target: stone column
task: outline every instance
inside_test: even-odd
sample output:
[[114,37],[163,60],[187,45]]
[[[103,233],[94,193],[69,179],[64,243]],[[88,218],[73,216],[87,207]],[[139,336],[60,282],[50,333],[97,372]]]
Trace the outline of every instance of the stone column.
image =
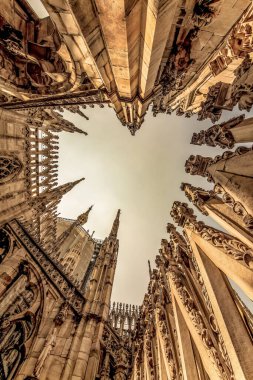
[[224,280],[224,276],[220,270],[215,266],[202,249],[192,242],[193,251],[201,273],[211,302],[214,314],[222,336],[230,361],[236,379],[247,379],[249,380],[253,378],[252,358],[253,350],[252,341],[244,324],[238,309],[231,294],[228,282]]
[[192,346],[190,333],[184,319],[176,300],[173,295],[173,309],[175,314],[176,328],[179,341],[179,348],[183,374],[185,380],[200,380],[198,375],[198,371],[196,365],[195,357]]
[[179,226],[183,227],[188,237],[189,241],[194,241],[206,254],[212,262],[230,278],[237,283],[250,298],[253,298],[253,256],[251,251],[247,245],[230,235],[222,232],[212,227],[206,225],[202,222],[197,221],[192,209],[189,208],[187,204],[179,202],[174,202],[171,213],[172,216]]
[[200,303],[196,294],[193,293],[186,281],[186,279],[180,269],[176,267],[171,267],[168,273],[168,277],[172,293],[184,319],[186,325],[202,359],[203,365],[210,379],[210,380],[225,379],[229,378],[231,373],[222,356],[216,340],[210,326],[210,324]]
[[245,119],[238,124],[234,127],[230,129],[230,131],[233,136],[235,142],[237,143],[244,142],[242,143],[248,142],[252,142],[253,140],[253,119],[252,117],[250,118]]
[[215,265],[218,268],[231,279],[236,282],[249,297],[253,300],[253,275],[251,254],[248,247],[236,239],[231,238],[229,241],[228,235],[218,231],[212,235],[211,229],[208,227],[201,235],[195,232],[189,231],[189,229],[185,229],[186,232],[190,240],[199,246],[204,251],[206,255]]
[[205,144],[209,146],[218,146],[222,148],[233,148],[235,143],[253,142],[253,118],[244,119],[245,114],[238,117],[233,118],[225,122],[214,125],[206,130],[203,130],[198,133],[194,133],[192,137],[191,143],[195,145],[201,145]]
[[210,216],[219,224],[233,236],[235,236],[250,247],[253,248],[253,218],[241,203],[236,201],[231,195],[227,193],[221,185],[215,185],[214,190],[208,191],[201,188],[193,186],[187,183],[182,183],[181,188],[185,193],[186,197],[195,205],[202,214]]
[[224,152],[222,156],[217,156],[213,158],[209,157],[203,157],[199,155],[194,156],[190,156],[185,165],[186,171],[187,172],[193,175],[198,175],[209,178],[207,179],[222,186],[227,193],[237,202],[242,204],[250,215],[253,215],[253,165],[252,167],[253,152],[252,148],[238,147],[235,152],[227,151],[229,152]]
[[175,359],[173,353],[173,346],[171,338],[167,324],[166,316],[165,315],[160,308],[156,308],[155,313],[155,321],[157,341],[157,346],[159,347],[158,352],[158,358],[160,358],[159,363],[159,371],[161,380],[163,379],[174,380],[176,379],[176,373],[177,375]]

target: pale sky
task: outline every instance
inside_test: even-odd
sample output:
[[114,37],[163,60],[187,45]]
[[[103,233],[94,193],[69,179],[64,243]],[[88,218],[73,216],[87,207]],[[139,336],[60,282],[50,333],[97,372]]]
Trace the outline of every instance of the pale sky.
[[[62,217],[75,218],[90,206],[94,204],[88,223],[84,227],[91,231],[95,230],[95,237],[103,239],[109,232],[118,208],[122,210],[119,234],[120,247],[117,268],[113,290],[112,301],[118,301],[137,304],[141,304],[148,285],[148,258],[154,268],[154,260],[158,252],[162,238],[168,238],[166,231],[166,223],[171,220],[169,213],[174,200],[184,201],[189,203],[183,192],[179,189],[181,182],[188,182],[207,189],[212,187],[205,178],[185,174],[184,165],[190,154],[200,154],[204,156],[213,156],[222,153],[221,149],[204,146],[199,147],[190,144],[192,133],[211,126],[211,121],[201,122],[197,121],[195,116],[189,119],[182,116],[160,114],[155,119],[150,112],[146,117],[144,124],[134,137],[130,135],[128,129],[122,126],[114,113],[113,109],[107,108],[102,109],[98,108],[87,108],[86,113],[91,120],[87,121],[78,115],[66,112],[65,117],[74,122],[76,126],[88,132],[88,136],[78,134],[60,133],[59,184],[85,177],[86,180],[77,185],[70,193],[64,196],[59,209]],[[226,112],[221,120],[227,120],[232,117],[232,113]],[[199,215],[201,219],[207,223],[213,224],[212,220]],[[233,114],[239,115],[239,111]]]

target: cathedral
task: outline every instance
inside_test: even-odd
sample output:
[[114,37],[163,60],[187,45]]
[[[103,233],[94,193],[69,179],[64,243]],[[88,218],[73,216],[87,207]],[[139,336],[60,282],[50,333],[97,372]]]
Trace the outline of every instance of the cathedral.
[[[30,0],[1,0],[0,13],[0,380],[253,380],[253,315],[235,289],[234,283],[251,301],[253,297],[253,143],[253,118],[245,116],[253,104],[253,0],[35,0],[48,15],[41,18]],[[199,121],[209,119],[213,126],[194,133],[189,144],[225,149],[221,155],[212,156],[190,155],[185,164],[185,171],[191,175],[203,177],[209,182],[208,190],[185,183],[180,186],[185,195],[185,202],[174,201],[171,211],[173,222],[167,224],[168,240],[163,239],[155,261],[155,269],[149,268],[149,283],[141,305],[131,305],[111,300],[119,249],[120,210],[115,210],[115,220],[108,220],[108,235],[102,241],[84,228],[93,206],[82,210],[76,220],[59,217],[58,207],[63,197],[85,178],[58,186],[59,135],[63,132],[80,134],[85,140],[87,133],[63,117],[65,109],[86,119],[85,109],[94,108],[93,113],[104,107],[110,107],[122,125],[132,135],[141,134],[147,111],[157,117],[162,113],[188,118],[196,114]],[[244,112],[221,123],[220,119],[223,112],[237,109]],[[209,218],[210,225],[198,220],[195,211]],[[221,229],[213,227],[212,219]]]

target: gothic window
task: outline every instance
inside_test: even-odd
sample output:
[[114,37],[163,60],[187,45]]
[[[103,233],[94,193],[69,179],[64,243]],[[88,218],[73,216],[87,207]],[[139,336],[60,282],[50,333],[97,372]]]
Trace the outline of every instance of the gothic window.
[[33,332],[35,325],[35,321],[34,317],[32,313],[26,312],[24,316],[16,319],[6,320],[2,321],[0,328],[1,341],[0,346],[0,380],[10,380],[14,378],[15,373],[19,366],[25,358],[25,342],[29,339]]
[[34,302],[37,295],[37,289],[35,286],[27,285],[16,297],[15,299],[10,306],[9,306],[7,310],[5,310],[2,316],[0,315],[1,320],[6,319],[13,315],[22,313],[23,312],[29,308]]
[[0,153],[0,184],[3,184],[10,181],[17,176],[20,172],[22,168],[22,165],[19,159],[15,156],[8,155],[4,155]]
[[31,338],[36,326],[36,319],[34,314],[29,310],[36,300],[38,295],[38,289],[35,285],[27,284],[19,290],[19,291],[14,300],[7,308],[1,307],[2,311],[0,315],[0,338],[1,336],[0,345],[0,380],[10,380],[14,378],[19,366],[25,358],[26,354],[26,350],[25,343]]

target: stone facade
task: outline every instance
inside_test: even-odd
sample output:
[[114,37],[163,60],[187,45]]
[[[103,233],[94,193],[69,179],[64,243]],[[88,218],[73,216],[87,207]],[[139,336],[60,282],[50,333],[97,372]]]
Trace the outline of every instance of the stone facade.
[[189,0],[185,1],[167,0],[148,1],[140,0],[118,0],[107,4],[101,0],[42,0],[49,16],[40,19],[26,0],[2,0],[0,14],[0,319],[0,380],[7,380],[216,380],[251,380],[253,376],[253,317],[231,285],[231,279],[252,301],[253,293],[253,190],[252,147],[240,146],[215,157],[190,156],[184,167],[189,174],[205,177],[214,187],[210,191],[184,182],[181,187],[189,201],[204,215],[214,219],[222,227],[222,231],[197,220],[193,210],[185,203],[175,201],[171,211],[172,222],[167,225],[169,240],[163,239],[156,260],[156,269],[149,269],[150,279],[142,305],[111,304],[111,295],[118,256],[119,242],[117,238],[120,216],[118,211],[109,234],[103,241],[95,238],[82,226],[87,222],[91,207],[72,220],[57,217],[57,207],[63,196],[83,179],[58,186],[58,134],[63,131],[88,135],[63,118],[61,112],[66,109],[87,119],[84,108],[108,105],[114,108],[117,116],[133,135],[140,127],[151,103],[154,117],[160,112],[188,117],[197,112],[199,121],[210,118],[214,125],[193,135],[191,143],[232,149],[237,143],[253,142],[253,122],[243,114],[218,125],[222,110],[232,110],[237,104],[240,110],[250,110],[253,104],[252,85],[252,2],[248,0]]

